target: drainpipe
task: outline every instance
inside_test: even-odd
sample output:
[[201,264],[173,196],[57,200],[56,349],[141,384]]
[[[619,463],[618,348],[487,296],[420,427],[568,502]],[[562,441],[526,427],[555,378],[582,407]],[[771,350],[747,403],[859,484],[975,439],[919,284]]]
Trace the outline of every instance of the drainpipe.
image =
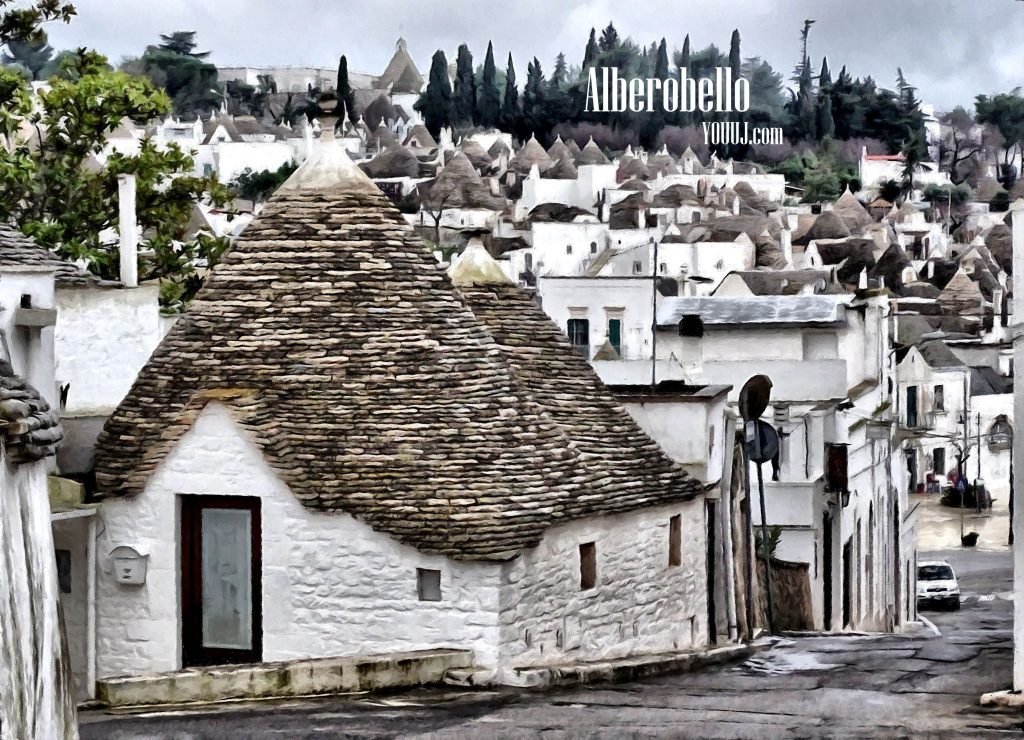
[[733,500],[731,487],[736,428],[736,420],[727,409],[725,419],[725,445],[721,488],[721,500],[720,513],[723,536],[722,544],[725,579],[725,588],[728,636],[730,642],[735,643],[739,640],[736,606],[735,577],[735,566],[733,546],[732,513]]
[[97,567],[96,556],[96,513],[88,519],[87,546],[87,593],[86,616],[86,667],[87,695],[90,700],[95,698],[97,674],[96,643],[96,571]]
[[118,176],[120,257],[120,280],[124,286],[133,288],[138,286],[138,229],[136,213],[136,180],[133,174],[122,174]]

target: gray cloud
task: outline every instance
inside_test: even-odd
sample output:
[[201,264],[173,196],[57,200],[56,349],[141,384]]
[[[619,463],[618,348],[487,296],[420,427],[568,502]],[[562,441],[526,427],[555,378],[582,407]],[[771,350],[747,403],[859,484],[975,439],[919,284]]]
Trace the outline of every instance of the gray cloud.
[[216,0],[160,0],[143,4],[126,0],[77,0],[78,15],[69,26],[49,26],[52,44],[58,47],[92,46],[115,60],[139,53],[161,33],[183,29],[196,30],[202,47],[214,51],[210,59],[219,64],[310,64],[334,66],[340,53],[348,54],[350,69],[381,72],[400,34],[408,40],[411,52],[425,72],[432,52],[440,47],[452,55],[459,43],[466,42],[480,61],[491,38],[500,61],[511,51],[523,76],[527,57],[537,56],[548,70],[559,51],[578,64],[590,29],[614,20],[621,34],[646,43],[666,36],[670,47],[679,47],[688,32],[694,49],[713,43],[727,48],[732,27],[741,30],[743,56],[762,56],[787,76],[799,58],[798,35],[804,17],[818,20],[811,33],[810,53],[817,65],[825,54],[834,70],[845,63],[854,75],[873,75],[882,85],[893,86],[897,65],[919,89],[921,97],[943,110],[972,100],[975,94],[1002,91],[1024,84],[1024,3],[1013,0],[899,0],[884,7],[851,0],[788,0],[784,2],[741,0],[564,0],[522,0],[496,3],[467,0]]

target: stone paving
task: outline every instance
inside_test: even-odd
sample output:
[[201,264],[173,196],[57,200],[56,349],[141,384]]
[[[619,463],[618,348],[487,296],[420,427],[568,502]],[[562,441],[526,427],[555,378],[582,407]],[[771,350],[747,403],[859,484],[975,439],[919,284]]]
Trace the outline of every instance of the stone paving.
[[921,553],[920,559],[947,557],[959,574],[965,603],[959,611],[923,613],[941,634],[926,628],[904,635],[786,637],[744,663],[629,683],[544,692],[423,690],[401,694],[267,704],[245,704],[200,711],[119,716],[88,712],[81,717],[83,739],[138,740],[142,739],[399,737],[406,738],[625,738],[668,737],[699,738],[1020,737],[1024,731],[1024,714],[979,708],[981,693],[1007,686],[1011,674],[1012,568],[1009,552]]

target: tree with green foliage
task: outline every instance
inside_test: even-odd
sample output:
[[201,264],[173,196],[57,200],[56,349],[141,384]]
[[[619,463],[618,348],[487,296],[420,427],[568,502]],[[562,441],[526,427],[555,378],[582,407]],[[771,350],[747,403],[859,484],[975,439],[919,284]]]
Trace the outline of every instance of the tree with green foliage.
[[587,70],[595,63],[600,53],[600,49],[597,42],[595,29],[591,27],[589,38],[585,49],[581,71],[585,74]]
[[195,39],[196,35],[196,31],[177,31],[170,34],[160,34],[161,42],[158,46],[160,50],[186,56],[190,56],[197,59],[204,59],[208,57],[211,52],[196,52],[197,44]]
[[218,79],[217,67],[203,60],[209,52],[195,53],[195,32],[187,31],[161,36],[163,44],[148,47],[140,58],[126,61],[121,67],[123,71],[144,76],[167,92],[173,102],[173,111],[176,116],[188,118],[208,114],[212,110],[219,108],[224,99]]
[[819,90],[816,105],[816,128],[818,140],[834,136],[835,127],[832,109],[832,102],[831,91],[832,83],[830,71],[828,66],[827,57],[822,59],[822,64],[819,76]]
[[910,194],[915,188],[915,176],[920,165],[927,157],[927,149],[922,131],[913,131],[901,150],[903,158],[902,183],[904,192]]
[[451,126],[454,114],[451,84],[448,75],[448,64],[444,51],[438,50],[433,55],[426,88],[414,106],[414,110],[420,113],[428,130],[436,138],[444,127]]
[[482,126],[489,128],[497,125],[501,106],[499,89],[498,88],[493,48],[493,44],[489,41],[483,69],[483,75],[477,98],[477,122]]
[[358,113],[356,107],[354,92],[349,79],[347,55],[340,55],[336,86],[336,96],[337,102],[335,112],[338,117],[338,126],[347,118],[353,126],[358,122]]
[[524,86],[522,100],[521,136],[525,138],[531,135],[535,135],[542,140],[547,136],[547,113],[544,89],[544,76],[539,60],[535,57],[527,66],[527,80]]
[[600,53],[610,52],[620,46],[621,42],[619,35],[612,22],[609,22],[608,26],[602,31],[598,47]]
[[978,95],[975,101],[976,119],[979,123],[993,125],[1003,138],[1003,161],[1001,167],[1001,184],[1009,189],[1013,186],[1017,173],[1011,169],[1014,153],[1024,151],[1024,97],[1021,97],[1021,88],[1015,88],[1008,93],[1002,93],[990,96],[986,95]]
[[519,95],[516,83],[516,75],[511,52],[508,57],[505,76],[506,80],[502,104],[499,116],[499,125],[503,131],[517,131],[521,123],[521,113],[519,103]]
[[[138,154],[111,153],[101,168],[94,165],[110,134],[125,118],[140,123],[167,115],[172,107],[167,95],[147,80],[111,70],[104,56],[81,50],[67,79],[54,78],[48,89],[38,91],[33,98],[20,74],[0,69],[0,133],[7,144],[0,153],[0,218],[13,223],[43,246],[70,260],[84,260],[90,270],[103,278],[117,279],[119,261],[118,242],[107,235],[118,226],[118,174],[134,174],[137,181],[137,217],[143,239],[141,246],[140,280],[161,280],[163,304],[177,306],[191,298],[202,283],[197,268],[214,264],[228,243],[205,235],[185,240],[185,230],[196,202],[204,198],[217,205],[227,202],[227,191],[212,178],[195,177],[193,159],[173,143],[159,148],[149,138],[142,141]],[[23,127],[43,133],[41,138],[22,136]]]
[[559,53],[556,58],[552,74],[544,90],[544,117],[545,121],[544,130],[550,132],[556,125],[571,120],[575,111],[575,106],[569,89],[568,76],[568,67],[564,53]]
[[54,58],[54,51],[44,35],[43,40],[30,42],[12,41],[6,44],[6,51],[0,56],[0,60],[5,66],[16,67],[24,70],[29,81],[36,81],[45,79],[56,71],[53,64]]
[[[659,135],[666,125],[667,115],[660,103],[654,105],[654,110],[645,116],[640,129],[640,141],[643,146],[651,149],[655,145]],[[653,77],[663,82],[670,77],[669,59],[666,41],[663,37],[655,48],[654,57]]]
[[738,29],[734,29],[731,36],[729,55],[729,66],[734,80],[740,79],[742,72],[742,63],[740,49],[740,45],[741,41]]
[[294,173],[297,168],[295,164],[289,162],[281,165],[276,171],[264,170],[254,172],[250,167],[242,171],[228,186],[232,193],[238,197],[256,202],[262,202],[268,198]]
[[21,3],[16,4],[11,0],[0,0],[0,46],[8,46],[13,43],[45,44],[47,37],[42,24],[55,21],[68,23],[77,12],[71,3],[64,3],[59,0],[35,0],[27,4]]
[[453,97],[454,125],[460,128],[467,128],[473,126],[477,118],[477,95],[472,56],[467,44],[461,44],[458,49],[456,63],[456,72]]
[[788,183],[804,190],[803,201],[809,203],[829,202],[837,199],[847,187],[853,192],[858,191],[861,186],[856,164],[831,140],[825,140],[818,148],[817,154],[809,149],[799,154],[793,155],[772,169],[775,173],[784,175]]
[[[690,36],[686,33],[682,47],[676,59],[677,67],[681,70],[685,69],[689,71],[691,50],[690,49]],[[676,116],[676,124],[683,127],[693,124],[693,117],[690,113],[680,110]]]

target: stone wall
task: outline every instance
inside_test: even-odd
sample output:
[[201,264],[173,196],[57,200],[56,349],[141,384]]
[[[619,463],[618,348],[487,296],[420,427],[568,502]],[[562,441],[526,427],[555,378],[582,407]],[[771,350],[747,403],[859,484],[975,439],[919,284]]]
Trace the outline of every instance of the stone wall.
[[[443,647],[474,649],[478,665],[493,665],[497,658],[500,564],[463,563],[424,554],[375,532],[347,515],[318,513],[304,508],[262,459],[261,455],[231,418],[227,407],[211,402],[157,470],[142,496],[103,502],[98,549],[98,676],[102,677],[172,670],[180,667],[179,551],[178,546],[179,496],[195,494],[260,496],[263,550],[263,659],[268,661],[404,651]],[[147,584],[128,587],[114,582],[108,553],[118,545],[130,545],[150,555]],[[417,601],[416,567],[441,569],[442,601]]]
[[[505,566],[501,600],[501,664],[519,667],[582,661],[696,647],[707,643],[706,531],[703,499],[692,502],[573,523],[550,530],[539,545]],[[580,590],[579,544],[596,542],[598,580],[594,589]],[[669,519],[676,514],[682,515],[682,564],[669,567]]]
[[[808,564],[784,561],[773,558],[771,573],[772,580],[771,587],[773,602],[774,625],[776,630],[813,630],[814,625]],[[764,559],[758,557],[758,566],[760,601],[762,609],[767,609],[766,571]],[[766,617],[761,623],[767,624]]]

